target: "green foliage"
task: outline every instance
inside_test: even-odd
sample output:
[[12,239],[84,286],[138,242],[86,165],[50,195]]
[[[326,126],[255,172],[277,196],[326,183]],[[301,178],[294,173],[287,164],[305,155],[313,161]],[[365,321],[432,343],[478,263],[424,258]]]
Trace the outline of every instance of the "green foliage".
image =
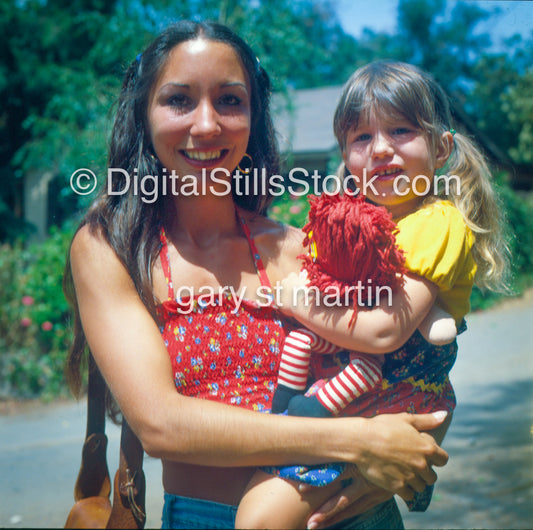
[[510,87],[508,91],[502,97],[502,112],[506,113],[510,124],[513,128],[513,132],[517,133],[518,143],[508,149],[511,156],[516,163],[533,165],[533,102],[531,95],[533,92],[533,71],[529,71],[517,80],[514,86]]
[[533,275],[533,204],[527,195],[519,194],[515,192],[508,186],[500,186],[500,194],[506,212],[510,235],[510,245],[512,256],[512,272],[514,277]]
[[[510,286],[512,295],[519,295],[527,288],[533,285],[533,194],[515,192],[505,181],[498,185],[497,189],[506,217],[506,228],[509,247],[511,255],[510,272]],[[482,292],[478,288],[474,288],[471,299],[472,310],[477,310],[489,307],[502,298],[501,294],[489,292]],[[505,175],[498,175],[498,180],[504,179]]]
[[38,396],[51,397],[66,393],[63,377],[63,367],[67,351],[72,338],[68,320],[68,307],[62,292],[62,279],[67,252],[72,235],[72,229],[60,230],[54,229],[45,243],[29,245],[26,249],[20,242],[13,245],[3,244],[0,250],[0,302],[2,309],[0,316],[0,370],[2,377],[0,396],[31,397]]
[[24,2],[5,1],[0,8],[0,31],[3,37],[0,49],[0,96],[4,104],[0,113],[0,205],[10,206],[12,211],[0,211],[0,241],[11,241],[28,229],[19,219],[22,209],[24,176],[30,172],[50,172],[62,181],[62,189],[58,200],[70,205],[67,211],[86,208],[91,197],[77,196],[69,187],[70,176],[77,168],[89,168],[99,175],[105,174],[106,153],[110,126],[110,110],[120,88],[124,68],[156,31],[155,22],[146,16],[146,9],[141,3],[133,10],[129,2],[81,0],[69,3],[53,1],[44,2],[28,0]]
[[270,217],[282,223],[294,226],[301,229],[307,221],[307,217],[309,209],[309,205],[307,196],[296,189],[294,194],[286,193],[276,199],[271,206],[269,212]]
[[[53,198],[57,211],[71,213],[85,208],[91,198],[74,195],[68,181],[74,170],[85,167],[104,176],[113,102],[118,94],[124,69],[160,29],[178,18],[218,20],[231,26],[251,44],[278,90],[342,84],[357,67],[376,59],[396,59],[412,62],[432,73],[482,133],[515,162],[533,168],[533,107],[530,95],[533,89],[533,41],[516,36],[505,43],[505,52],[492,50],[489,36],[479,31],[479,24],[495,16],[483,6],[472,2],[447,2],[443,0],[399,0],[397,31],[390,34],[366,30],[358,40],[342,31],[333,0],[305,0],[283,3],[272,0],[75,0],[68,2],[53,0],[10,0],[0,3],[0,96],[4,104],[0,109],[0,242],[9,241],[0,248],[0,369],[2,376],[0,394],[13,391],[21,395],[54,394],[61,391],[61,365],[68,345],[67,310],[61,290],[61,277],[71,230],[55,230],[47,242],[25,248],[14,240],[31,232],[31,227],[23,221],[23,182],[28,172],[52,172],[57,193]],[[533,275],[533,204],[502,184],[501,194],[508,213],[516,291],[520,291]],[[301,228],[306,223],[308,208],[307,197],[286,194],[275,201],[269,213],[278,220]],[[496,298],[475,290],[472,299],[474,309],[484,307]],[[24,296],[32,296],[31,305],[21,303]]]

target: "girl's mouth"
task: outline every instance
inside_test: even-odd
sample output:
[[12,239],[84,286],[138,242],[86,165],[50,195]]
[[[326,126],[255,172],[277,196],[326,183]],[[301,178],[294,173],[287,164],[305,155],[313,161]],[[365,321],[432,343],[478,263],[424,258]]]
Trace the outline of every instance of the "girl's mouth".
[[397,177],[398,176],[403,174],[402,168],[398,167],[393,167],[389,168],[385,168],[374,171],[372,176],[377,178],[379,180],[389,180]]

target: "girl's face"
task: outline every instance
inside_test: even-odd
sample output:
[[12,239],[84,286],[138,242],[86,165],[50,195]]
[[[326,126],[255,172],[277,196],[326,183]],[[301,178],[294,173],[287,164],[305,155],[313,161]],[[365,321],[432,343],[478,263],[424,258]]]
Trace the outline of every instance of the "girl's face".
[[426,136],[406,119],[390,118],[371,112],[367,119],[361,119],[357,127],[348,131],[343,157],[349,172],[355,177],[361,191],[372,202],[386,207],[392,214],[394,219],[417,210],[426,195],[434,192],[433,185],[435,170],[444,164],[449,155],[448,141],[444,139],[436,154],[432,154]]
[[[220,42],[198,39],[180,43],[171,51],[158,80],[152,90],[147,114],[151,140],[155,153],[164,167],[181,177],[188,175],[200,176],[204,168],[209,172],[216,168],[222,168],[232,172],[245,154],[249,139],[251,118],[250,87],[246,73],[238,56],[232,47]],[[221,180],[224,176],[221,172],[216,177]]]

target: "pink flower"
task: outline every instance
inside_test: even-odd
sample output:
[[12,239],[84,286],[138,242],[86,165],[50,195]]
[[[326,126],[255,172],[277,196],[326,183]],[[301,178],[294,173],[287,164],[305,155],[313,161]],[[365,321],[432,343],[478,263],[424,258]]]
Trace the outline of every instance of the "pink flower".
[[43,331],[51,331],[53,327],[53,325],[50,321],[46,321],[42,323],[41,327]]
[[289,208],[289,212],[293,214],[297,214],[301,212],[302,209],[301,206],[297,205],[293,205]]
[[272,209],[272,213],[277,214],[279,214],[281,212],[281,208],[278,206],[273,206]]
[[20,324],[24,327],[28,327],[30,326],[32,322],[30,318],[28,317],[23,317],[20,322]]
[[34,301],[34,298],[26,295],[22,297],[22,304],[25,306],[29,306],[33,305]]

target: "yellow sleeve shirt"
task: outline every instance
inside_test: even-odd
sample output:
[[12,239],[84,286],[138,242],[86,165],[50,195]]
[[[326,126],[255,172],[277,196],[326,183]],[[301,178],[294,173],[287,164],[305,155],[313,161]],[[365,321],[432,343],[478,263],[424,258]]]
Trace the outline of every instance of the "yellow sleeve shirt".
[[453,316],[458,324],[471,308],[469,300],[477,267],[471,252],[475,237],[465,223],[463,217],[450,201],[439,201],[425,206],[415,212],[397,220],[398,230],[396,237],[397,246],[405,252],[406,267],[415,274],[422,276],[439,286],[436,304]]

